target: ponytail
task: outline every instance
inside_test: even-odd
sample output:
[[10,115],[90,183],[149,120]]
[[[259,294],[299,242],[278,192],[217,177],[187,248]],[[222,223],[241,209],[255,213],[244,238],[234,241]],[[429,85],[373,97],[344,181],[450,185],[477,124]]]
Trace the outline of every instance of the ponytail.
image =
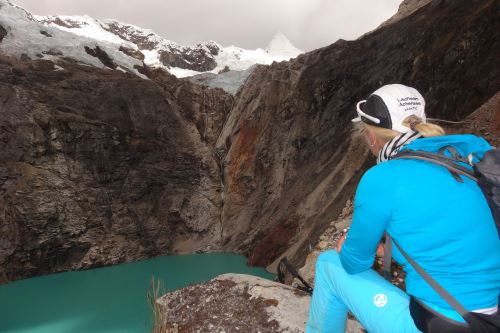
[[[424,123],[420,117],[413,115],[404,118],[403,125],[420,134],[424,137],[433,137],[445,135],[445,130],[441,126],[429,123]],[[401,134],[400,132],[393,130],[375,126],[367,124],[363,122],[362,124],[364,128],[369,129],[385,142],[390,140]]]
[[412,131],[417,132],[424,137],[433,137],[445,135],[445,130],[441,126],[429,123],[424,123],[421,118],[414,115],[411,115],[404,119],[403,125],[409,127]]

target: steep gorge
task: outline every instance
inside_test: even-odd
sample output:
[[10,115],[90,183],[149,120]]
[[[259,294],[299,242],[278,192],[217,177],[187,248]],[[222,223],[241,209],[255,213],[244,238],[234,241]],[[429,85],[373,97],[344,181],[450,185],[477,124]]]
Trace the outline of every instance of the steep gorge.
[[114,264],[164,254],[204,251],[232,251],[247,254],[251,264],[270,266],[284,253],[299,264],[331,220],[336,218],[353,192],[361,174],[371,163],[361,138],[350,123],[356,101],[382,84],[398,82],[417,87],[426,98],[429,116],[455,120],[461,120],[500,90],[500,78],[497,60],[500,50],[499,1],[457,0],[432,2],[399,21],[385,26],[354,41],[340,41],[300,56],[292,61],[257,67],[234,98],[219,89],[208,89],[174,77],[160,70],[144,70],[151,80],[140,79],[130,74],[82,66],[68,61],[56,67],[50,62],[0,57],[0,282],[59,271]]

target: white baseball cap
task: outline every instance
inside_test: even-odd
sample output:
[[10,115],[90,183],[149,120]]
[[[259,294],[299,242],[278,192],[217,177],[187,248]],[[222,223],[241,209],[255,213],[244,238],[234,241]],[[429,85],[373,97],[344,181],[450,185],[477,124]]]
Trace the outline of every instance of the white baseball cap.
[[351,121],[356,122],[362,121],[371,125],[391,129],[403,133],[409,132],[411,129],[402,124],[405,119],[410,115],[414,115],[422,119],[422,123],[426,121],[425,110],[425,101],[421,94],[414,88],[399,84],[391,84],[383,86],[374,92],[365,100],[359,101],[356,106],[358,117]]

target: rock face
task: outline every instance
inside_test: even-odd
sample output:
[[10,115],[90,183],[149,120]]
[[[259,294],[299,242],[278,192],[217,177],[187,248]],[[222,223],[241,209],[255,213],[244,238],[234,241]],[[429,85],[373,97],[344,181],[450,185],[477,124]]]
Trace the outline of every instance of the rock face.
[[497,58],[500,51],[498,14],[500,3],[496,1],[469,1],[461,0],[432,3],[394,24],[386,26],[355,41],[339,41],[332,45],[303,55],[290,62],[276,63],[268,67],[260,66],[255,70],[237,95],[237,102],[217,143],[218,150],[223,154],[224,175],[223,234],[225,247],[247,253],[251,264],[275,266],[277,259],[284,254],[299,264],[331,220],[337,217],[347,199],[352,194],[362,172],[370,163],[365,159],[366,153],[362,139],[353,134],[350,119],[354,118],[355,103],[383,84],[399,82],[416,87],[425,97],[429,116],[452,120],[463,119],[500,89],[500,78]]
[[397,13],[393,16],[381,24],[379,28],[396,22],[412,14],[422,7],[433,1],[431,0],[403,0],[399,6]]
[[[212,332],[216,333],[225,332],[304,332],[309,310],[310,296],[296,289],[275,282],[252,276],[240,274],[224,274],[206,283],[190,286],[165,295],[158,300],[167,314],[168,322],[172,325],[178,325],[179,332]],[[357,322],[349,320],[346,332],[350,333],[361,332],[361,328]]]
[[[500,147],[500,90],[484,104],[465,119],[465,123],[460,125],[460,129],[456,132],[470,133],[474,133],[483,137],[494,147]],[[457,130],[452,128],[451,130]]]
[[219,167],[213,157],[213,145],[233,102],[232,97],[219,90],[205,89],[166,75],[157,83],[116,71],[99,70],[68,64],[60,71],[50,62],[19,62],[3,57],[0,62],[0,93],[1,97],[0,122],[0,262],[2,280],[10,280],[57,271],[113,264],[167,253],[217,250],[220,236],[220,184]]

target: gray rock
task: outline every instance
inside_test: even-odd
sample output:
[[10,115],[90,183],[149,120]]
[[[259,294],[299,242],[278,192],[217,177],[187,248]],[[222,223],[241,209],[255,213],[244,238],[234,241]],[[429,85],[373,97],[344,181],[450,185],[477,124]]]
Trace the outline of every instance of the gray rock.
[[[180,332],[195,332],[199,330],[203,332],[295,332],[304,332],[309,310],[310,296],[298,290],[279,283],[253,276],[240,274],[224,274],[208,282],[187,287],[162,296],[158,301],[166,313],[170,326],[178,325]],[[346,332],[353,333],[362,332],[361,327],[356,321],[348,320]]]

